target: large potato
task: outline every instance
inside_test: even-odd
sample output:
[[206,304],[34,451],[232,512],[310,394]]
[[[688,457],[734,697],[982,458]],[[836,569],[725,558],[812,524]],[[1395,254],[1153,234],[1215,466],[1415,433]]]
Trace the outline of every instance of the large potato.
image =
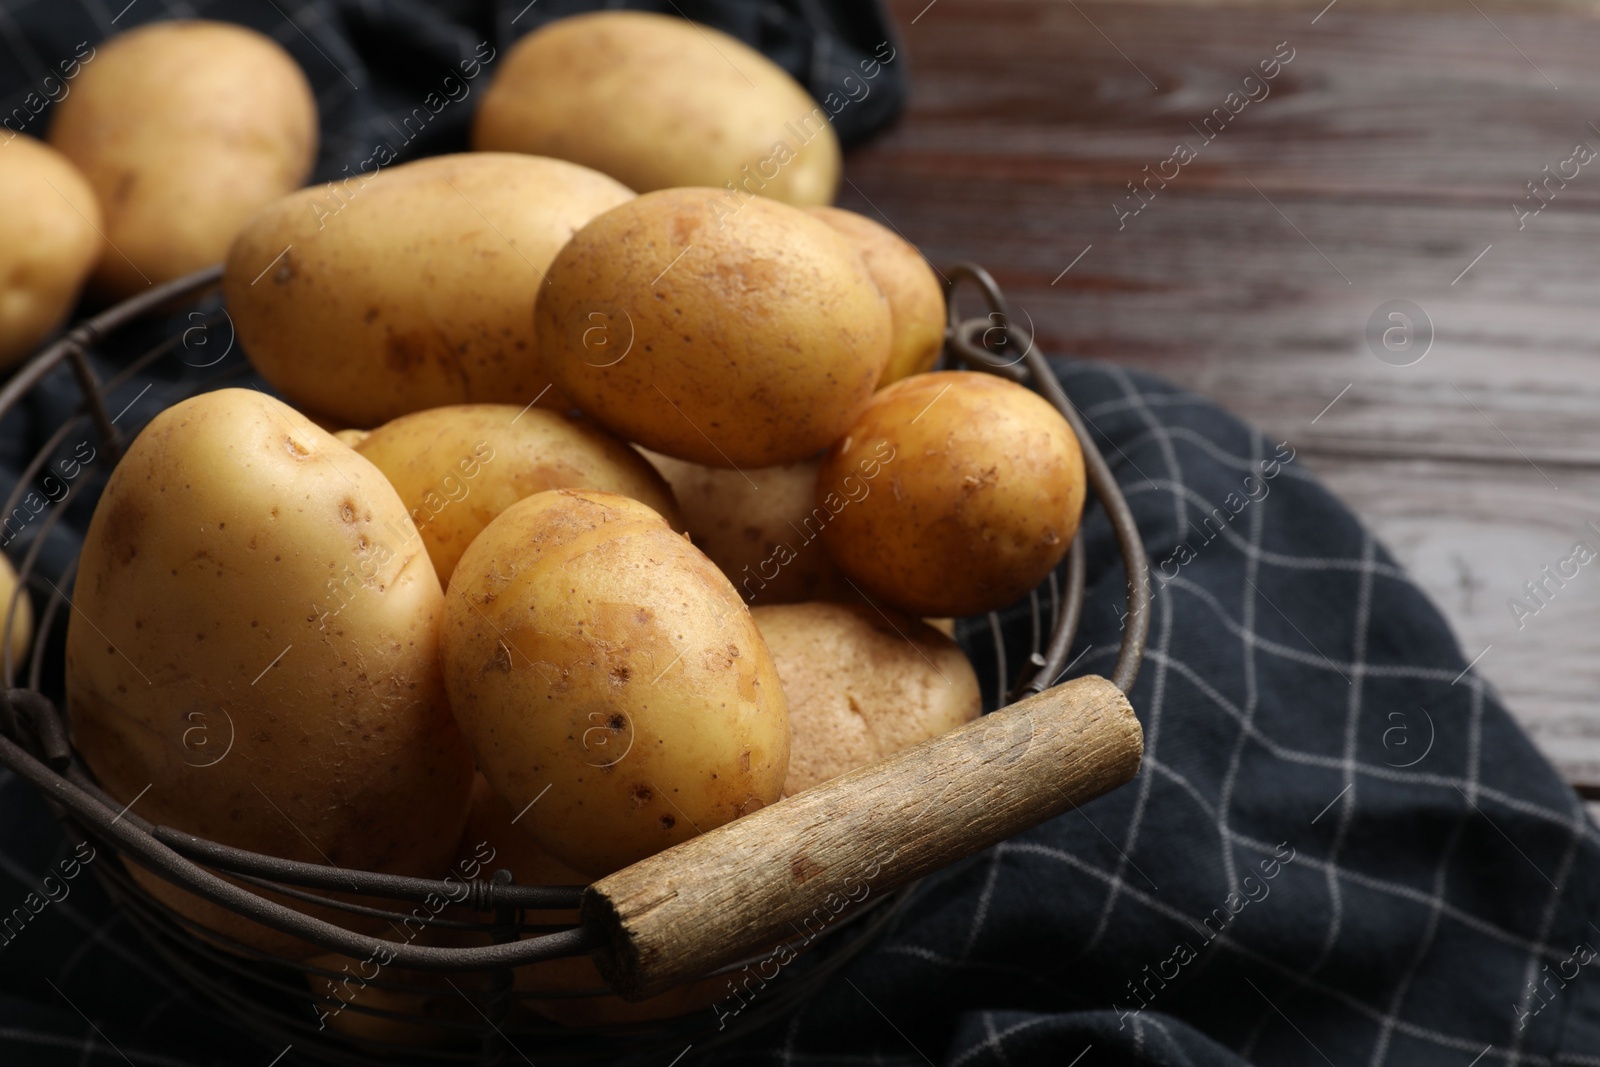
[[784,794],[791,795],[959,726],[981,714],[982,702],[978,679],[963,651],[949,638],[919,620],[858,605],[805,603],[757,607],[751,612],[775,660],[791,718],[791,756]]
[[435,408],[406,415],[372,431],[353,447],[381,470],[401,496],[420,532],[440,579],[447,588],[458,561],[472,540],[503,510],[523,497],[553,488],[591,488],[615,492],[642,501],[678,528],[682,528],[673,494],[659,474],[632,448],[586,421],[566,414],[512,405],[481,404]]
[[573,233],[596,215],[632,197],[630,191],[601,174],[561,161],[508,154],[460,154],[423,159],[347,183],[340,196],[313,187],[282,198],[252,217],[228,252],[223,289],[241,341],[260,372],[298,406],[367,429],[407,413],[444,404],[486,402],[567,406],[536,359],[532,314],[552,259]]
[[0,370],[19,362],[63,323],[100,252],[100,212],[93,190],[70,160],[47,145],[24,135],[12,135],[10,140],[0,143],[0,202],[12,207],[0,213]]
[[105,246],[94,279],[110,295],[123,296],[219,262],[242,224],[255,210],[301,185],[309,175],[317,147],[317,111],[311,88],[293,58],[269,37],[239,25],[205,21],[162,21],[114,37],[100,48],[55,112],[48,139],[83,170],[94,190],[104,217]]
[[[287,406],[252,389],[231,389],[199,395],[164,411],[140,434],[113,472],[86,533],[67,641],[67,704],[78,747],[103,789],[147,819],[237,847],[310,863],[438,878],[446,871],[466,816],[473,764],[446,705],[437,662],[437,630],[443,596],[427,555],[399,497],[372,465]],[[189,895],[135,867],[134,874],[149,892],[206,927],[265,950],[291,954],[309,947]]]
[[[1014,382],[978,372],[942,372],[912,376],[885,388],[825,458],[817,482],[817,503],[838,512],[822,533],[822,541],[841,570],[871,595],[920,615],[974,615],[1007,605],[1042,581],[1066,553],[1079,523],[1085,496],[1085,472],[1079,443],[1063,417],[1043,398]],[[850,498],[850,480],[878,467],[875,488],[857,500]]]
[[504,60],[476,115],[472,144],[477,150],[517,151],[568,159],[607,173],[639,192],[682,186],[712,186],[724,213],[736,213],[751,196],[761,195],[801,206],[830,203],[840,175],[840,149],[829,115],[783,69],[733,36],[677,18],[643,12],[603,11],[558,20],[521,39]]
[[722,570],[748,604],[776,604],[819,599],[849,599],[855,593],[837,571],[818,538],[829,515],[814,508],[815,481],[821,460],[811,459],[783,465],[739,471],[701,465],[646,451],[645,456],[667,480],[682,511],[684,524],[694,544]]
[[788,723],[777,674],[745,605],[715,566],[644,504],[614,494],[585,490],[555,490],[524,498],[500,514],[471,544],[457,568],[441,631],[441,654],[452,707],[490,785],[515,809],[525,810],[520,823],[553,857],[585,874],[598,877],[778,799],[788,760]]
[[552,376],[583,410],[624,437],[678,458],[723,467],[766,466],[808,458],[840,436],[866,404],[889,356],[891,333],[890,309],[858,253],[828,225],[801,210],[771,200],[753,199],[738,216],[719,220],[711,190],[675,189],[646,194],[607,212],[585,226],[557,256],[536,310],[540,351]]
[[893,335],[891,356],[877,385],[881,388],[904,377],[933,370],[942,351],[946,327],[946,307],[943,289],[931,266],[916,247],[885,226],[854,212],[832,207],[814,207],[810,211],[845,237],[861,254],[872,277],[887,298],[891,312]]

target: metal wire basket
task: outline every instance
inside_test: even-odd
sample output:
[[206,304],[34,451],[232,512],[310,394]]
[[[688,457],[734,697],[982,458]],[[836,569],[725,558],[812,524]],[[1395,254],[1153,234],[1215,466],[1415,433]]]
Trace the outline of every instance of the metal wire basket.
[[[0,702],[0,761],[47,796],[69,834],[250,918],[356,960],[370,961],[375,939],[286,907],[254,890],[355,915],[418,923],[418,904],[442,898],[448,905],[419,919],[428,928],[474,939],[468,948],[389,942],[386,967],[358,982],[385,995],[355,997],[350,972],[273,956],[200,928],[144,891],[118,862],[94,865],[113,900],[170,967],[243,1026],[327,1064],[498,1064],[537,1057],[539,1063],[668,1063],[689,1047],[705,1049],[748,1034],[783,1016],[873,942],[893,922],[918,883],[887,885],[819,932],[699,973],[731,976],[787,947],[796,959],[729,1023],[723,1012],[707,1009],[676,1018],[580,1027],[558,1025],[527,1009],[541,1003],[611,996],[611,988],[519,991],[515,967],[585,954],[603,946],[602,924],[587,909],[580,924],[569,920],[590,890],[582,886],[519,885],[512,870],[493,870],[466,881],[441,881],[350,871],[250,853],[149,823],[100,790],[75,752],[63,714],[62,648],[76,558],[42,551],[71,508],[56,506],[35,522],[32,498],[58,503],[75,492],[86,509],[135,430],[111,412],[111,398],[160,361],[183,355],[197,334],[228,322],[216,290],[221,268],[211,268],[125,301],[84,322],[28,362],[0,391],[0,420],[6,419],[39,384],[67,367],[80,398],[26,466],[4,505],[4,516],[26,515],[25,530],[4,529],[21,580],[7,607],[1,648],[7,692]],[[1014,325],[999,287],[981,267],[963,263],[951,269],[945,363],[1008,377],[1036,389],[1067,418],[1082,445],[1091,489],[1110,520],[1127,571],[1128,619],[1111,682],[1126,693],[1138,672],[1148,629],[1149,571],[1137,527],[1103,457],[1031,338]],[[989,630],[996,664],[988,706],[1011,705],[1049,689],[1064,677],[1086,587],[1084,548],[1076,538],[1062,567],[1029,596],[1031,646],[1018,672],[998,614],[961,623],[968,646]],[[27,661],[14,661],[10,644],[24,588],[41,608]],[[244,360],[216,357],[186,383],[190,393],[218,387],[248,372]],[[987,304],[986,316],[961,319],[957,300],[963,282],[977,289]],[[102,381],[89,354],[119,345],[130,354]],[[376,908],[327,895],[353,890],[397,905]],[[80,437],[76,464],[63,466],[63,450]],[[1081,798],[1119,783],[1109,780],[1074,795]],[[158,312],[167,318],[153,329],[139,322]]]

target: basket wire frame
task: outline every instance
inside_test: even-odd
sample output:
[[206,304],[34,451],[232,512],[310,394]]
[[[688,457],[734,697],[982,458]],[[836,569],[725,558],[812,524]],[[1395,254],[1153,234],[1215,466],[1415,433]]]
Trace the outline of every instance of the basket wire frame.
[[[247,852],[151,823],[100,790],[72,748],[68,726],[49,692],[77,563],[74,557],[53,577],[43,572],[40,553],[67,511],[65,494],[36,525],[17,565],[19,580],[5,611],[0,653],[7,688],[0,702],[0,763],[40,789],[74,841],[87,841],[205,899],[357,961],[381,944],[393,970],[362,983],[394,994],[436,998],[453,1010],[421,1021],[412,1013],[345,1001],[332,990],[343,972],[268,954],[205,930],[144,891],[116,861],[93,866],[108,894],[168,965],[222,1010],[265,1039],[293,1044],[299,1054],[338,1067],[412,1063],[493,1067],[537,1055],[542,1063],[662,1063],[689,1045],[705,1050],[778,1021],[893,925],[917,884],[875,896],[804,941],[805,951],[727,1027],[710,1007],[677,1019],[583,1027],[561,1026],[527,1010],[527,1004],[610,995],[606,989],[529,992],[514,989],[514,967],[584,954],[595,945],[591,932],[549,914],[577,909],[584,886],[517,885],[510,870],[455,882],[350,871]],[[944,360],[1035,387],[1068,421],[1082,446],[1089,486],[1109,517],[1126,569],[1129,613],[1111,680],[1126,693],[1137,675],[1148,631],[1149,575],[1137,526],[1108,466],[1033,340],[1016,326],[997,283],[982,267],[962,262],[947,272],[948,327]],[[108,455],[72,487],[102,484],[130,438],[112,414],[111,395],[178,349],[180,335],[167,336],[101,382],[88,355],[140,317],[203,299],[221,282],[220,265],[171,282],[98,313],[40,352],[0,388],[0,419],[64,363],[70,370],[82,400],[21,472],[0,513],[9,517],[75,432],[91,432]],[[1082,611],[1086,567],[1082,539],[1075,536],[1062,567],[1028,597],[1030,650],[1020,677],[1008,686],[1008,652],[999,613],[987,617],[996,652],[996,707],[1044,690],[1063,680]],[[430,929],[481,936],[488,944],[460,947],[382,942],[269,900],[255,890],[356,916],[418,922],[414,915],[379,906],[379,900],[416,904],[434,895],[452,903],[423,921]],[[445,1044],[425,1048],[321,1029],[318,1001],[371,1019],[430,1028]],[[11,636],[25,589],[42,607],[25,664],[12,657]],[[189,383],[192,394],[220,387],[249,370],[243,358]],[[988,316],[960,320],[957,296],[963,281],[980,291]],[[732,975],[772,955],[766,952],[715,972]],[[227,318],[218,304],[201,321],[206,326]],[[315,993],[307,977],[325,982],[329,993]],[[326,895],[356,892],[360,902]]]

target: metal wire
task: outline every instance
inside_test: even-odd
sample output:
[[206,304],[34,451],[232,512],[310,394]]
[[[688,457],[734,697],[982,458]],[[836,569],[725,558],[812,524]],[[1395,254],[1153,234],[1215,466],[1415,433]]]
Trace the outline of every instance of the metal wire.
[[[65,720],[44,689],[51,636],[60,631],[78,561],[70,560],[53,580],[37,571],[43,545],[66,512],[65,497],[37,525],[18,569],[21,580],[6,609],[1,659],[8,688],[16,683],[9,642],[23,587],[38,577],[47,587],[23,687],[0,693],[0,762],[38,789],[65,820],[68,832],[215,904],[329,951],[360,959],[379,949],[402,971],[366,983],[387,993],[467,999],[471,1012],[425,1020],[385,1007],[350,1002],[341,1009],[378,1021],[403,1022],[475,1043],[423,1050],[321,1030],[310,1003],[333,1003],[306,982],[342,976],[326,967],[274,956],[210,931],[153,897],[117,863],[94,865],[112,898],[173,969],[244,1024],[322,1062],[351,1067],[408,1063],[501,1065],[535,1041],[540,1063],[660,1063],[691,1041],[703,1051],[783,1016],[896,921],[916,885],[877,897],[825,929],[770,990],[724,1029],[703,1012],[691,1019],[573,1028],[518,1014],[528,1002],[576,1001],[610,994],[605,989],[516,990],[512,968],[587,953],[594,941],[586,928],[540,920],[539,912],[576,910],[585,887],[515,885],[509,871],[460,883],[336,869],[248,852],[148,822],[100,790],[72,749]],[[967,280],[980,288],[990,308],[989,318],[958,322],[953,290],[946,351],[972,368],[1030,384],[1063,413],[1082,444],[1090,486],[1109,516],[1128,572],[1129,620],[1112,680],[1126,691],[1135,677],[1148,629],[1149,571],[1132,516],[1092,438],[1042,358],[1012,322],[1002,294],[983,268],[963,263],[949,272],[953,286]],[[103,383],[87,356],[138,317],[195,300],[220,282],[219,266],[161,286],[101,312],[41,351],[0,388],[0,417],[12,409],[58,367],[67,364],[82,394],[80,404],[21,473],[6,505],[6,515],[78,427],[90,427],[111,460],[72,484],[72,493],[103,481],[124,447],[124,431],[109,414],[106,395],[174,352],[179,339],[170,336],[131,359]],[[1062,678],[1081,617],[1086,565],[1082,540],[1075,537],[1066,555],[1064,589],[1055,574],[1029,597],[1031,647],[1015,689],[1007,689],[1009,660],[999,616],[989,617],[997,660],[998,704],[1044,690]],[[371,918],[415,919],[376,905],[379,900],[421,903],[433,895],[453,902],[424,924],[454,937],[455,945],[382,941],[279,903],[286,899]],[[202,390],[244,369],[241,363],[197,385]],[[734,974],[769,956],[763,954],[715,973]],[[470,974],[463,989],[447,975]]]

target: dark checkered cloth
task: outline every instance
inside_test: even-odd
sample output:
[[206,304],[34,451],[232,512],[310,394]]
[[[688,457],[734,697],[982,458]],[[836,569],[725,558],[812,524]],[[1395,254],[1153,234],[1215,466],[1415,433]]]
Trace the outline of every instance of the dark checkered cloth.
[[[1465,662],[1442,618],[1357,520],[1310,476],[1290,443],[1271,442],[1195,396],[1112,366],[1060,362],[1057,369],[1113,465],[1143,530],[1156,584],[1149,652],[1132,699],[1147,732],[1144,768],[1135,783],[929,879],[877,950],[853,963],[783,1025],[711,1056],[693,1049],[680,1063],[1095,1067],[1117,1064],[1600,1065],[1600,968],[1596,963],[1600,843],[1580,804]],[[0,1065],[265,1066],[285,1051],[248,1036],[163,968],[87,876],[0,951]],[[260,9],[248,20],[276,35],[305,65],[320,89],[329,144],[324,174],[363,154],[385,108],[430,80],[417,71],[468,56],[485,30],[460,14],[404,2],[318,6],[279,0],[292,23]],[[42,800],[22,782],[0,772],[0,912],[20,902],[73,855]],[[97,1],[32,0],[0,13],[6,87],[102,34],[115,12]],[[1122,576],[1104,513],[1091,505],[1084,527],[1091,579],[1072,672],[1109,671],[1124,622]],[[0,425],[0,487],[9,488],[23,459],[70,410],[75,397],[64,372]],[[112,394],[132,427],[185,391],[195,363],[182,350]],[[71,559],[89,502],[76,499],[42,554],[44,573],[58,576]],[[807,22],[767,4],[749,38],[798,58],[805,35],[769,41],[766,28]],[[965,625],[962,635],[991,693],[998,683],[987,626]],[[1032,623],[1021,606],[1008,616],[1009,676],[1021,669]],[[141,0],[118,25],[193,6]],[[870,52],[875,32],[863,8],[850,39]],[[461,134],[455,130],[412,151],[450,148]],[[375,68],[383,63],[413,70],[387,83]],[[683,2],[691,14],[737,7]],[[518,12],[514,4],[495,13],[502,30]],[[239,11],[220,0],[201,14]]]

